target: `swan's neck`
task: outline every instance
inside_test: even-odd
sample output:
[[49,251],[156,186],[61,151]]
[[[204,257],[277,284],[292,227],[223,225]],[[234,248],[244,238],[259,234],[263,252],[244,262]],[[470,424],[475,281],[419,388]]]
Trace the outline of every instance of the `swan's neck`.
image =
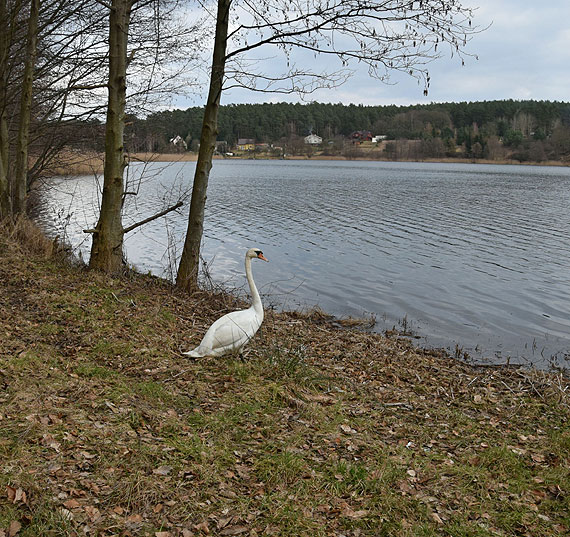
[[251,265],[251,258],[246,257],[245,264],[245,269],[247,280],[249,285],[252,298],[252,306],[257,313],[263,314],[263,309],[261,299],[253,278],[252,270]]

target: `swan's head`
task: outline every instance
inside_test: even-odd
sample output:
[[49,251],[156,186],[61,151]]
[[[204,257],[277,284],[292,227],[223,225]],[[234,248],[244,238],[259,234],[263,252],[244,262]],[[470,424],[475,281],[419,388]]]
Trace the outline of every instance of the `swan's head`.
[[248,250],[246,254],[246,258],[257,258],[265,261],[268,262],[268,259],[265,258],[262,251],[258,248],[252,248]]

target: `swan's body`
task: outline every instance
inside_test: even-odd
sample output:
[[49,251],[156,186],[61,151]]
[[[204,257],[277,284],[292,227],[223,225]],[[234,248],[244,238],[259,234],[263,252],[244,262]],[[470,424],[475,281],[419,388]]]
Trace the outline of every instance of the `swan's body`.
[[199,346],[194,349],[183,354],[195,358],[207,356],[218,356],[241,349],[255,335],[262,323],[264,316],[264,312],[259,293],[253,279],[251,267],[251,259],[256,258],[267,261],[262,252],[256,248],[251,248],[246,252],[245,261],[245,270],[252,297],[252,304],[250,308],[229,313],[216,320],[210,327],[204,336]]

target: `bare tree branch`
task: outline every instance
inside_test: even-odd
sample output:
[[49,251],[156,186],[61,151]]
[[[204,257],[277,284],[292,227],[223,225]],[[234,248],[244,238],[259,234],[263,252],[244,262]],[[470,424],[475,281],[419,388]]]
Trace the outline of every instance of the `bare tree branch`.
[[179,201],[174,205],[156,214],[141,221],[131,225],[124,229],[125,234],[141,226],[159,218],[183,206],[183,202]]

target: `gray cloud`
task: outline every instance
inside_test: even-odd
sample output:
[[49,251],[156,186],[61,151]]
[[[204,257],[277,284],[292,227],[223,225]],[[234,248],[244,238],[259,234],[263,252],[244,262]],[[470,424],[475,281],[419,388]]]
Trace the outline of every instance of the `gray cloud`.
[[[432,102],[493,100],[498,99],[525,99],[570,101],[570,2],[566,0],[554,0],[544,3],[533,0],[465,0],[464,4],[476,7],[475,22],[479,27],[490,27],[474,37],[468,45],[468,51],[480,59],[467,59],[465,66],[449,54],[430,65],[431,88],[427,98],[423,94],[423,88],[412,78],[396,73],[393,77],[394,84],[387,85],[369,77],[366,68],[355,66],[355,74],[347,83],[336,89],[320,90],[304,98],[309,101],[379,105],[394,104],[401,105]],[[238,88],[224,93],[222,104],[256,102],[300,101],[299,96],[258,94]],[[321,56],[318,60],[325,68],[329,62],[331,71],[338,66]],[[312,57],[301,58],[297,61],[315,61]]]

